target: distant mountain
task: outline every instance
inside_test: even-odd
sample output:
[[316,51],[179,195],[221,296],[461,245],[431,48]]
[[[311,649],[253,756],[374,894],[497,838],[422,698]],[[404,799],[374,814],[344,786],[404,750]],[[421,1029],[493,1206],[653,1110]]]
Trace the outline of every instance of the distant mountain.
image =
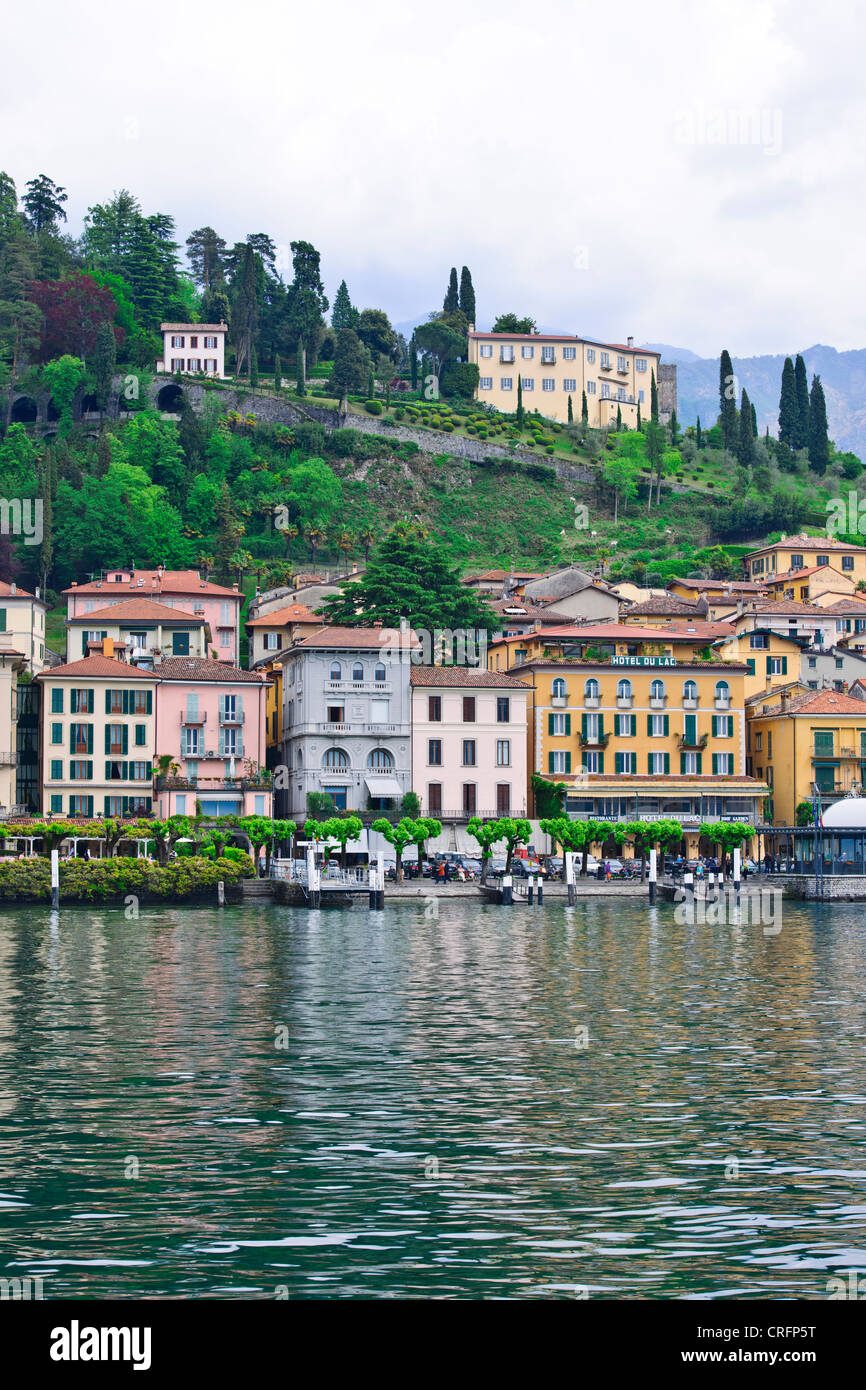
[[[840,450],[849,450],[866,460],[866,348],[838,352],[834,347],[815,345],[802,351],[810,383],[814,373],[820,375],[825,392],[830,436]],[[677,363],[678,417],[682,425],[694,424],[698,414],[704,426],[715,423],[718,413],[718,358],[704,359],[687,349],[652,345],[662,353],[662,361]],[[734,359],[733,364],[739,391],[744,386],[755,405],[760,433],[769,425],[771,434],[777,434],[779,401],[784,354]]]

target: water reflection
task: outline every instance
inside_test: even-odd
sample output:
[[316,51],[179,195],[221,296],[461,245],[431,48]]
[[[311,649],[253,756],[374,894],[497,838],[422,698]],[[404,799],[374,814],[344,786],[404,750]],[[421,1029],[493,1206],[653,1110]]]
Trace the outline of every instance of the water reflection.
[[130,922],[121,910],[5,911],[0,920],[0,1203],[7,1237],[5,1274],[42,1274],[47,1298],[158,1296],[276,1297],[429,1296],[826,1297],[829,1277],[866,1267],[863,1122],[866,1103],[863,998],[866,934],[862,909],[785,904],[782,932],[766,937],[760,925],[677,925],[670,907],[589,900],[577,906],[505,909],[454,902],[433,922],[413,903],[378,914],[280,909],[150,910]]

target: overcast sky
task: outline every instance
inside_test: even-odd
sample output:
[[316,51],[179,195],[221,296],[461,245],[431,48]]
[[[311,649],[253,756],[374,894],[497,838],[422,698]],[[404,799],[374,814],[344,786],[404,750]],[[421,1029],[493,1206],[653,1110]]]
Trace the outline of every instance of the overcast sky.
[[319,248],[329,297],[345,276],[355,305],[385,307],[394,322],[420,318],[441,305],[451,264],[472,269],[480,327],[505,310],[530,315],[549,329],[681,346],[712,357],[725,345],[736,355],[793,351],[820,341],[840,349],[865,346],[861,223],[864,209],[864,12],[856,0],[755,2],[544,0],[440,0],[426,6],[393,0],[282,4],[177,1],[167,8],[33,0],[5,11],[0,160],[19,186],[43,172],[68,189],[69,230],[78,235],[88,206],[127,186],[147,211],[173,214],[181,242],[192,228],[210,223],[230,242],[264,230],[287,250],[291,239],[309,239]]

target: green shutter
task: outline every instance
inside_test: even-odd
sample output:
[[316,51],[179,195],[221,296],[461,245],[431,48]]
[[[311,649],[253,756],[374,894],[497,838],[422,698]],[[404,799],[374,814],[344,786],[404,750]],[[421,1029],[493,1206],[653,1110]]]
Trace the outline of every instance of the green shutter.
[[756,675],[755,668],[755,658],[748,658],[746,664],[747,664],[748,674],[752,676]]
[[624,771],[623,764],[623,759],[624,755],[618,752],[615,755],[615,773],[619,774]]
[[699,776],[702,772],[702,755],[699,751],[697,754],[697,772]]
[[770,655],[767,655],[766,660],[766,674],[772,674],[772,659]]
[[680,757],[680,773],[685,775],[686,769],[686,754],[681,752]]
[[598,732],[599,742],[604,738],[604,718],[603,713],[599,713],[598,718]]
[[647,756],[647,770],[650,775],[653,772],[652,763],[653,756],[650,752]]
[[696,716],[693,714],[685,714],[685,726],[684,733],[686,742],[692,744],[696,742]]
[[75,724],[70,724],[70,736],[69,749],[70,753],[75,753]]
[[570,736],[571,732],[571,714],[566,712],[565,719],[565,733]]
[[636,737],[637,730],[636,728],[637,722],[637,718],[635,714],[630,715],[631,723],[631,736]]
[[598,755],[598,770],[599,774],[604,774],[604,753],[602,750]]
[[652,715],[647,714],[647,735],[652,737]]
[[733,738],[734,734],[734,719],[733,715],[725,716],[727,723],[727,737]]
[[581,715],[581,737],[585,743],[587,736],[587,719],[588,717],[585,713]]
[[667,737],[669,736],[669,715],[665,713],[664,718],[664,736]]
[[664,757],[664,772],[666,776],[670,773],[670,754],[665,752]]
[[570,773],[572,769],[571,768],[571,752],[566,750],[565,759],[565,769],[566,773]]
[[104,750],[106,754],[110,754],[110,725],[106,724],[104,732],[104,736],[105,746]]
[[7,629],[6,625],[7,619],[7,611],[5,608],[0,610],[0,631],[5,633]]
[[785,675],[787,674],[787,655],[781,657],[782,665],[782,674]]
[[554,732],[554,715],[551,711],[548,716],[548,735],[552,736]]
[[52,689],[52,702],[51,707],[53,713],[62,713],[64,708],[63,693],[62,688],[57,687]]
[[124,724],[122,727],[122,752],[125,756],[128,752],[128,726]]
[[111,693],[110,689],[106,689],[105,694],[105,713],[109,715],[111,708]]
[[713,775],[717,775],[719,771],[718,761],[719,759],[719,755],[714,753],[712,756],[712,771]]
[[551,775],[554,771],[554,755],[551,751],[548,755],[548,770]]
[[146,712],[149,716],[152,712],[152,690],[148,689],[146,693]]

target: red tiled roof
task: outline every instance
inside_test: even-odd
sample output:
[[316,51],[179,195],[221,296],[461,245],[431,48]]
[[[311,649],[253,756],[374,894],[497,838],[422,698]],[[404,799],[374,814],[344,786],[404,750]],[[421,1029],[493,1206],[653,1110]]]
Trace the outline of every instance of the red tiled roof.
[[206,623],[204,618],[145,598],[136,597],[70,618],[68,624],[90,624],[96,621],[109,621],[114,622],[151,620],[167,624],[195,625],[202,626]]
[[155,593],[170,593],[175,595],[232,597],[240,600],[244,597],[238,590],[202,580],[197,570],[163,571],[137,569],[131,572],[118,567],[108,572],[130,573],[134,577],[119,582],[104,580],[72,585],[63,591],[64,595],[73,594],[98,595],[105,597],[111,594],[133,594],[142,597]]
[[[318,631],[295,641],[290,651],[300,648],[339,649],[371,649],[392,647],[398,634],[397,630],[386,626],[369,628],[341,626],[324,626]],[[402,634],[404,641],[410,646],[418,643],[417,635],[413,632]]]
[[755,718],[768,718],[777,717],[781,714],[838,715],[856,714],[861,718],[866,718],[864,702],[841,692],[825,691],[805,694],[788,701],[786,709],[783,711],[781,702],[755,715]]
[[802,550],[809,550],[826,551],[830,550],[859,551],[866,553],[866,548],[841,541],[836,538],[806,536],[800,535],[785,538],[768,546],[759,547],[748,553],[743,558],[748,561],[750,557],[781,549],[797,551]]
[[273,611],[251,620],[246,623],[246,628],[280,627],[299,622],[308,622],[321,625],[322,619],[305,605],[297,603]]
[[260,685],[264,683],[262,675],[255,671],[244,670],[227,663],[203,658],[185,657],[169,657],[162,660],[155,668],[155,674],[160,679],[175,681],[203,681],[221,683],[254,683]]
[[[35,595],[20,586],[16,584],[14,593],[12,590],[12,583],[0,579],[0,593],[3,597],[35,599]],[[36,600],[40,602],[43,600]]]
[[527,692],[528,686],[510,674],[474,668],[451,666],[417,666],[410,669],[410,686],[419,687],[518,687]]
[[766,584],[748,581],[720,580],[704,580],[688,578],[676,578],[669,581],[668,588],[672,585],[677,584],[696,589],[700,592],[709,591],[722,591],[723,597],[730,588],[732,597],[741,592],[752,592],[756,594],[765,588]]
[[36,679],[72,676],[83,679],[99,679],[104,678],[148,681],[157,679],[153,672],[110,658],[95,652],[77,661],[52,667],[40,673]]

